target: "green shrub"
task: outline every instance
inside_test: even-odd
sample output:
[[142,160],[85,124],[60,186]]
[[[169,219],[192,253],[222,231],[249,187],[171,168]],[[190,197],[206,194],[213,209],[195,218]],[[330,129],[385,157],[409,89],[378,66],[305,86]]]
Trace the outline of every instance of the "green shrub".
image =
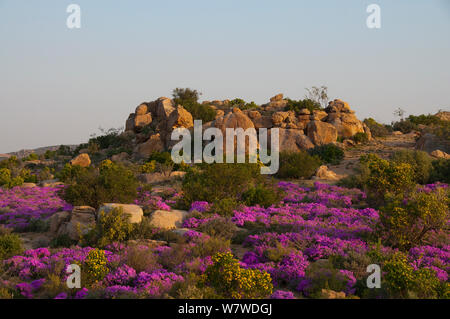
[[411,115],[407,118],[407,120],[416,125],[424,125],[428,126],[433,125],[439,125],[441,124],[441,120],[437,116],[431,115],[430,114],[426,115],[422,114],[417,116]]
[[263,185],[258,185],[250,188],[242,194],[242,198],[246,206],[252,206],[259,205],[266,208],[271,206],[281,201],[282,197],[282,194],[280,190],[275,188],[271,188]]
[[152,160],[144,164],[140,167],[140,172],[143,173],[151,173],[155,171],[156,167],[156,161]]
[[115,208],[108,212],[100,211],[98,216],[98,220],[95,228],[90,231],[87,235],[82,238],[83,242],[90,245],[93,244],[100,247],[104,247],[114,242],[122,242],[128,239],[133,230],[133,225],[129,221],[129,215],[125,214],[121,208]]
[[367,155],[361,156],[360,161],[361,165],[367,167],[360,170],[364,175],[360,176],[363,185],[369,193],[379,199],[384,197],[385,194],[390,192],[396,194],[401,194],[410,189],[414,186],[414,171],[410,164],[404,163],[399,163],[392,161],[382,159],[374,154],[369,154]]
[[226,240],[230,240],[234,235],[237,229],[234,223],[232,223],[230,219],[224,218],[215,218],[200,226],[198,229],[201,232],[217,238],[222,238]]
[[394,161],[398,163],[403,163],[410,164],[414,172],[414,180],[418,183],[424,184],[428,182],[430,177],[430,174],[432,170],[432,159],[427,153],[422,151],[408,150],[404,150],[396,151],[391,158]]
[[9,233],[5,231],[1,231],[6,233],[0,235],[0,260],[8,259],[9,258],[22,253],[23,251],[22,241],[18,235],[16,234]]
[[392,125],[393,130],[395,131],[399,131],[405,134],[409,133],[414,130],[417,130],[418,126],[409,120],[407,118],[406,120],[402,120],[394,123]]
[[381,124],[377,122],[372,118],[368,118],[364,120],[364,123],[368,126],[373,137],[383,137],[387,136],[390,132],[388,126]]
[[8,189],[13,187],[22,185],[24,183],[24,179],[20,176],[12,177],[11,170],[7,168],[0,168],[0,187],[3,187]]
[[430,175],[430,181],[433,182],[439,181],[442,182],[449,184],[450,182],[450,159],[437,159],[432,162],[432,169]]
[[219,199],[215,199],[212,206],[212,211],[217,214],[221,216],[233,216],[234,214],[234,210],[235,210],[239,207],[240,203],[236,198],[230,197],[227,197]]
[[391,245],[402,249],[406,249],[423,244],[427,236],[431,232],[437,232],[445,228],[447,221],[450,216],[449,205],[449,190],[442,188],[436,188],[435,190],[425,191],[418,187],[405,198],[402,196],[393,196],[387,195],[386,204],[380,211],[380,222],[387,241]]
[[273,286],[271,282],[271,276],[266,272],[255,269],[244,269],[240,267],[238,260],[233,257],[231,253],[219,253],[213,256],[213,265],[209,266],[205,273],[205,283],[214,289],[220,298],[246,299],[257,298],[266,298],[272,294]]
[[122,146],[128,142],[128,138],[121,134],[122,129],[111,128],[107,130],[100,128],[100,131],[102,135],[98,136],[94,136],[90,138],[88,144],[88,148],[96,147],[93,145],[97,145],[98,149],[91,149],[90,153],[94,153],[101,149],[106,149],[112,147],[116,148]]
[[193,90],[189,88],[177,88],[173,90],[173,96],[175,104],[179,104],[183,106],[186,110],[192,114],[194,120],[201,120],[204,122],[209,122],[215,119],[216,111],[208,105],[198,103],[198,100],[201,93],[196,90]]
[[280,166],[278,171],[277,176],[281,178],[305,178],[307,179],[314,175],[317,169],[321,164],[319,157],[310,155],[304,151],[298,152],[280,152]]
[[32,161],[40,159],[38,158],[40,157],[36,154],[34,153],[32,153],[27,156],[23,158],[22,157],[22,161]]
[[230,240],[224,240],[223,238],[215,237],[211,237],[201,241],[195,245],[192,249],[192,256],[195,257],[203,258],[214,255],[217,253],[228,251],[230,248]]
[[285,109],[287,111],[291,110],[296,112],[298,114],[301,110],[306,109],[308,109],[311,113],[315,110],[319,110],[321,109],[321,105],[317,102],[310,99],[298,100],[299,101],[288,99],[287,100],[288,102]]
[[184,108],[192,114],[194,120],[202,120],[203,124],[214,120],[216,116],[216,111],[208,105],[198,103],[194,102],[196,103],[186,103],[182,104]]
[[238,204],[242,202],[242,194],[259,184],[262,187],[272,187],[260,173],[259,165],[255,164],[243,164],[237,163],[233,164],[221,163],[214,163],[212,164],[203,164],[199,166],[200,170],[194,170],[187,172],[183,181],[182,188],[184,196],[183,199],[185,205],[188,206],[194,201],[206,201],[213,204],[213,211],[227,215],[232,213],[232,210],[236,208]]
[[66,234],[62,234],[64,235],[60,235],[52,239],[50,243],[50,247],[54,248],[63,247],[69,247],[77,243],[73,240]]
[[128,204],[133,202],[137,196],[137,191],[138,183],[132,171],[120,164],[116,164],[106,159],[102,164],[98,170],[92,167],[75,169],[73,168],[67,169],[69,177],[64,177],[65,181],[68,185],[62,192],[62,197],[68,202],[76,206],[88,205],[97,208],[104,203],[108,202],[112,202]]
[[337,269],[335,269],[330,261],[327,260],[323,261],[317,261],[312,263],[307,266],[305,273],[305,279],[309,281],[309,285],[303,289],[303,293],[309,297],[316,298],[322,298],[322,289],[329,289],[338,292],[345,290],[346,286],[347,280],[344,275],[340,273]]
[[241,110],[245,110],[257,108],[260,107],[253,101],[249,103],[248,103],[242,99],[237,98],[235,99],[230,101],[229,104],[230,107],[237,107],[241,109]]
[[446,283],[442,284],[437,277],[433,269],[421,268],[415,270],[409,263],[407,257],[402,253],[396,253],[391,259],[384,264],[383,271],[385,274],[383,279],[387,285],[392,298],[433,298],[444,297],[448,287]]
[[322,162],[328,164],[337,165],[343,160],[344,156],[344,151],[339,147],[333,144],[328,144],[326,145],[316,146],[313,148],[308,150],[308,153],[313,156],[318,156]]
[[367,133],[359,132],[352,136],[352,140],[357,143],[360,144],[360,143],[362,144],[367,143],[369,139]]

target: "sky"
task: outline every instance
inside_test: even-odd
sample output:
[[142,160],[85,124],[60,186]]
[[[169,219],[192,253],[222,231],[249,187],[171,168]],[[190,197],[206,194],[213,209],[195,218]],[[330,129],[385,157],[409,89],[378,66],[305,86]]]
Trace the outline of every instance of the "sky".
[[[122,128],[128,115],[142,102],[154,100],[161,96],[169,96],[175,87],[190,87],[202,92],[202,100],[241,98],[265,104],[271,96],[281,93],[292,99],[304,98],[306,87],[327,85],[330,99],[339,98],[347,101],[360,119],[371,117],[388,124],[396,118],[392,112],[400,106],[408,114],[434,113],[441,109],[450,111],[450,0],[310,0],[172,0],[162,1],[140,0],[125,1],[111,0],[42,0],[38,1],[0,0],[0,153],[45,146],[86,142],[91,134],[99,132],[98,128]],[[67,29],[67,6],[74,3],[81,7],[81,29]],[[368,29],[366,7],[374,3],[381,7],[381,29]]]

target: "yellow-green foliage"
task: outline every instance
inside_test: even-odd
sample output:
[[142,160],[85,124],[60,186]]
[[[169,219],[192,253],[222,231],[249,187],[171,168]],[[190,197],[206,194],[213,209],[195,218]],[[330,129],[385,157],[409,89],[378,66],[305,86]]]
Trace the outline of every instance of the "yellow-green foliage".
[[380,219],[383,229],[386,232],[388,240],[393,246],[408,249],[413,246],[423,244],[423,242],[430,231],[437,231],[444,228],[450,215],[449,210],[449,191],[444,188],[438,188],[432,191],[425,191],[417,188],[410,193],[406,200],[401,196],[386,196],[386,206],[381,208]]
[[90,251],[85,260],[84,267],[90,281],[96,282],[101,280],[108,274],[109,270],[107,266],[108,262],[104,250],[99,249],[95,248]]
[[406,190],[410,189],[414,184],[414,172],[412,166],[406,163],[399,163],[382,159],[373,153],[360,157],[360,162],[368,168],[369,173],[365,178],[364,182],[369,191],[370,191],[377,195],[382,195],[388,192],[391,192],[397,194],[402,193]]
[[93,240],[99,247],[103,247],[114,242],[118,242],[126,240],[130,235],[133,229],[133,225],[129,221],[129,216],[122,211],[124,210],[120,208],[116,208],[106,213],[103,211],[99,212],[98,221],[96,227],[93,231],[94,234],[90,233],[87,237],[91,237],[90,239],[86,238],[88,242]]
[[388,289],[393,297],[407,297],[430,298],[444,297],[448,292],[448,285],[440,282],[433,269],[424,268],[414,269],[408,262],[406,255],[397,252],[391,259],[384,264],[383,271],[385,273],[384,280],[388,287]]
[[12,177],[11,170],[7,168],[0,168],[0,187],[10,188],[21,185],[25,182],[24,181],[23,177],[19,176],[15,177]]
[[151,161],[146,163],[141,166],[140,169],[141,173],[151,173],[155,171],[156,167],[156,161],[154,160]]
[[226,253],[218,253],[212,257],[213,264],[206,269],[205,276],[205,282],[215,289],[219,296],[223,298],[243,299],[244,298],[265,298],[272,294],[273,287],[270,274],[266,272],[255,269],[245,269],[240,267],[239,262],[230,252]]
[[12,257],[12,256],[20,254],[23,250],[22,242],[19,236],[16,234],[4,233],[6,234],[0,234],[0,260],[6,259]]

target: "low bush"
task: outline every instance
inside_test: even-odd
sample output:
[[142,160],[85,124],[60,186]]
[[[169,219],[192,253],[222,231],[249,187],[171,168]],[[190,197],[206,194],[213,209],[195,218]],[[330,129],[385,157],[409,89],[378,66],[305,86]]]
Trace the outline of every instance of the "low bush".
[[106,160],[101,165],[99,169],[91,167],[85,168],[78,168],[67,166],[65,168],[65,172],[62,173],[64,180],[68,185],[61,193],[63,198],[68,202],[76,206],[88,205],[97,208],[104,203],[112,202],[128,204],[133,202],[137,196],[138,182],[132,171],[119,164]]
[[392,124],[392,127],[394,131],[399,131],[405,134],[409,133],[414,130],[418,130],[418,126],[414,123],[409,120],[410,119],[404,119],[406,120],[401,120]]
[[277,173],[277,177],[282,178],[303,178],[307,179],[313,176],[317,169],[321,165],[321,161],[319,157],[310,155],[304,151],[298,152],[280,152],[280,165],[279,169]]
[[388,287],[391,296],[395,298],[434,298],[443,297],[448,291],[448,287],[446,283],[441,283],[432,269],[424,268],[415,269],[408,261],[407,257],[401,253],[396,253],[391,259],[384,264],[383,271],[385,274],[383,278]]
[[317,146],[313,148],[308,150],[308,153],[313,156],[318,156],[322,162],[328,164],[337,165],[343,160],[344,156],[344,151],[339,147],[333,144],[329,144],[325,145]]
[[368,126],[373,137],[383,137],[387,136],[390,132],[390,130],[388,126],[381,124],[376,121],[372,118],[368,118],[364,120],[364,123]]
[[406,163],[399,163],[383,159],[374,154],[370,154],[361,156],[360,161],[361,165],[367,167],[360,170],[364,175],[360,177],[364,188],[370,193],[379,199],[384,197],[386,193],[402,194],[406,191],[410,189],[415,185],[414,180],[415,174],[411,165]]
[[285,109],[287,111],[291,110],[296,112],[298,114],[301,110],[306,109],[312,112],[315,110],[319,110],[321,109],[321,105],[317,102],[310,99],[298,100],[299,101],[288,99],[287,100],[288,102]]
[[352,140],[356,143],[358,144],[362,144],[367,143],[369,139],[367,133],[359,132],[352,136]]
[[282,192],[278,189],[274,187],[269,187],[262,185],[258,185],[250,188],[242,194],[242,198],[244,203],[248,206],[252,206],[259,205],[266,208],[271,206],[281,201],[283,197]]
[[234,235],[237,229],[234,223],[232,223],[230,219],[224,218],[217,218],[211,220],[203,224],[197,229],[201,232],[214,237],[222,238],[226,240],[230,240]]
[[[244,202],[243,193],[249,201],[251,193],[253,194],[252,201],[263,200],[259,204],[268,205],[275,197],[272,193],[274,187],[260,174],[260,170],[258,164],[243,164],[237,163],[233,164],[221,163],[215,163],[213,164],[204,164],[200,165],[198,170],[189,171],[185,176],[183,181],[182,188],[184,196],[183,200],[186,206],[190,206],[193,201],[205,201],[213,204],[213,211],[220,214],[227,215],[231,214],[238,204]],[[268,199],[261,198],[261,191],[265,194],[270,195]],[[258,191],[249,191],[254,188],[258,185]]]
[[259,106],[253,101],[249,103],[248,103],[242,99],[237,98],[230,101],[229,104],[230,107],[237,107],[242,110],[246,110],[258,108]]
[[246,299],[257,298],[266,298],[272,294],[273,287],[271,277],[267,272],[262,271],[255,269],[247,269],[241,268],[238,260],[233,257],[231,253],[219,253],[213,256],[213,265],[209,266],[205,273],[205,283],[214,289],[220,298]]
[[396,151],[391,158],[394,162],[410,164],[414,172],[414,181],[418,183],[423,184],[428,183],[432,169],[432,159],[427,153],[422,151],[408,150],[404,150]]
[[430,181],[432,182],[436,182],[438,181],[450,184],[450,159],[437,159],[432,162],[432,169],[430,173]]
[[129,216],[123,212],[122,208],[115,208],[108,212],[100,211],[96,225],[91,231],[82,238],[83,244],[86,244],[100,247],[104,247],[115,242],[122,242],[128,239],[133,230],[133,225],[129,221]]
[[386,205],[381,208],[380,213],[380,220],[385,239],[392,246],[407,250],[412,247],[424,244],[428,234],[431,232],[437,232],[445,228],[447,221],[450,217],[449,204],[450,203],[449,196],[450,192],[445,188],[439,187],[432,189],[425,187],[417,187],[414,191],[410,192],[408,196],[404,197],[400,195],[387,195],[386,200]]
[[22,185],[24,183],[24,179],[20,176],[12,177],[11,170],[7,168],[0,168],[0,187],[3,187],[8,189],[13,188],[13,187]]
[[23,252],[22,240],[20,238],[17,234],[9,233],[9,231],[3,230],[0,234],[0,261],[20,254]]

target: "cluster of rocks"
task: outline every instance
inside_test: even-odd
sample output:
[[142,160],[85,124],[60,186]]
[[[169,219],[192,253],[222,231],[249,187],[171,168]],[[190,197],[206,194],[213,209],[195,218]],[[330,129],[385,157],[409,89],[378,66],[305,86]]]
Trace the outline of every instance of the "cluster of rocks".
[[[311,148],[317,145],[336,143],[338,136],[348,139],[358,133],[366,133],[371,138],[370,130],[365,124],[359,121],[347,103],[338,99],[331,101],[325,110],[317,110],[311,111],[304,109],[297,114],[293,111],[285,111],[288,101],[283,98],[283,93],[270,98],[270,102],[257,109],[243,111],[236,107],[230,108],[229,100],[221,101],[203,102],[216,110],[216,117],[214,121],[203,124],[203,128],[214,127],[219,128],[225,136],[225,128],[240,128],[244,129],[253,128],[267,128],[269,132],[273,128],[279,128],[280,144],[280,151],[297,151]],[[125,134],[133,134],[136,145],[135,153],[144,157],[149,155],[154,151],[160,151],[170,149],[173,143],[170,139],[171,132],[175,128],[184,128],[191,129],[193,125],[193,117],[183,106],[175,104],[171,98],[162,97],[154,101],[143,103],[136,108],[135,112],[130,114],[126,122]]]
[[[70,211],[64,211],[53,214],[49,219],[49,223],[50,227],[49,232],[52,237],[67,236],[72,240],[77,241],[90,230],[94,228],[97,222],[104,214],[108,214],[115,209],[120,209],[129,216],[129,223],[140,223],[144,216],[143,210],[139,205],[128,204],[106,203],[97,210],[88,206],[76,206]],[[149,217],[149,224],[154,227],[159,229],[174,230],[179,229],[183,230],[182,225],[185,219],[188,215],[188,211],[176,210],[167,211],[163,210],[155,210]]]

